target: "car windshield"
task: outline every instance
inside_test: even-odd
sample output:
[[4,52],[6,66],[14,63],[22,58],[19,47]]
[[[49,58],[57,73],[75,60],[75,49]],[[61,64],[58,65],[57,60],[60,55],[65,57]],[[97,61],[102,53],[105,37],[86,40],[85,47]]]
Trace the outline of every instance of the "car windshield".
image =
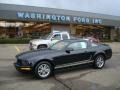
[[48,34],[39,38],[43,39],[48,39],[46,40],[50,39],[53,34],[51,33],[49,34]]
[[63,50],[69,43],[70,42],[61,41],[57,43],[50,47],[51,49],[56,50]]

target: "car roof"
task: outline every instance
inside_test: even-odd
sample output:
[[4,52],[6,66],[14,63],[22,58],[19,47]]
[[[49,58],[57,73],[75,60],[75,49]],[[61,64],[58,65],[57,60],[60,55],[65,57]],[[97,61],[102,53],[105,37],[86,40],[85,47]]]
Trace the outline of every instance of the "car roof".
[[53,33],[59,33],[57,34],[61,33],[65,33],[65,34],[69,32],[66,31],[53,31]]

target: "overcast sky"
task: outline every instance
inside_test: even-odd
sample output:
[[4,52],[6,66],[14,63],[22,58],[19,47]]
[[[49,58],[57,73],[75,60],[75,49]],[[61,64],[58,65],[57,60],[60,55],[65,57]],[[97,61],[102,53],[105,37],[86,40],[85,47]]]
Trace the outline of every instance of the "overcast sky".
[[23,5],[35,6],[44,7],[58,8],[63,9],[75,10],[79,11],[83,11],[90,12],[99,13],[113,15],[120,16],[120,0],[0,0],[0,3],[14,4]]

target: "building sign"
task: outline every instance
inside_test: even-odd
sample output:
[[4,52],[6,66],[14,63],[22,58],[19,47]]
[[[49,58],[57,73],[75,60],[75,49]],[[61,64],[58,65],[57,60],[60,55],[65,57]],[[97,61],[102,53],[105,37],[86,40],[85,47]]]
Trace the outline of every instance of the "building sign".
[[51,14],[40,13],[26,12],[17,12],[17,18],[22,19],[38,20],[48,21],[53,22],[61,22],[66,23],[64,22],[72,23],[76,23],[91,24],[102,24],[102,19],[96,18],[90,18],[86,17],[74,16],[61,15]]

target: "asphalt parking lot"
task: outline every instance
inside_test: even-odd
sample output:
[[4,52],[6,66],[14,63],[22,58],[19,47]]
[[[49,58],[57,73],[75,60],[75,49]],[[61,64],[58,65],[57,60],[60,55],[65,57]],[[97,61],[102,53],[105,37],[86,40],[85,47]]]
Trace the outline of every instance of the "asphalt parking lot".
[[63,70],[60,70],[56,71],[56,74],[48,79],[43,80],[39,80],[34,77],[31,73],[23,74],[16,71],[13,65],[13,64],[15,61],[15,55],[21,52],[29,50],[28,49],[28,45],[20,45],[10,44],[0,45],[0,90],[120,90],[120,43],[115,42],[113,43],[107,43],[112,47],[113,51],[113,57],[108,61],[106,63],[105,67],[101,70],[94,69],[90,66],[85,66],[81,68],[81,67],[69,69],[67,68],[62,71]]

